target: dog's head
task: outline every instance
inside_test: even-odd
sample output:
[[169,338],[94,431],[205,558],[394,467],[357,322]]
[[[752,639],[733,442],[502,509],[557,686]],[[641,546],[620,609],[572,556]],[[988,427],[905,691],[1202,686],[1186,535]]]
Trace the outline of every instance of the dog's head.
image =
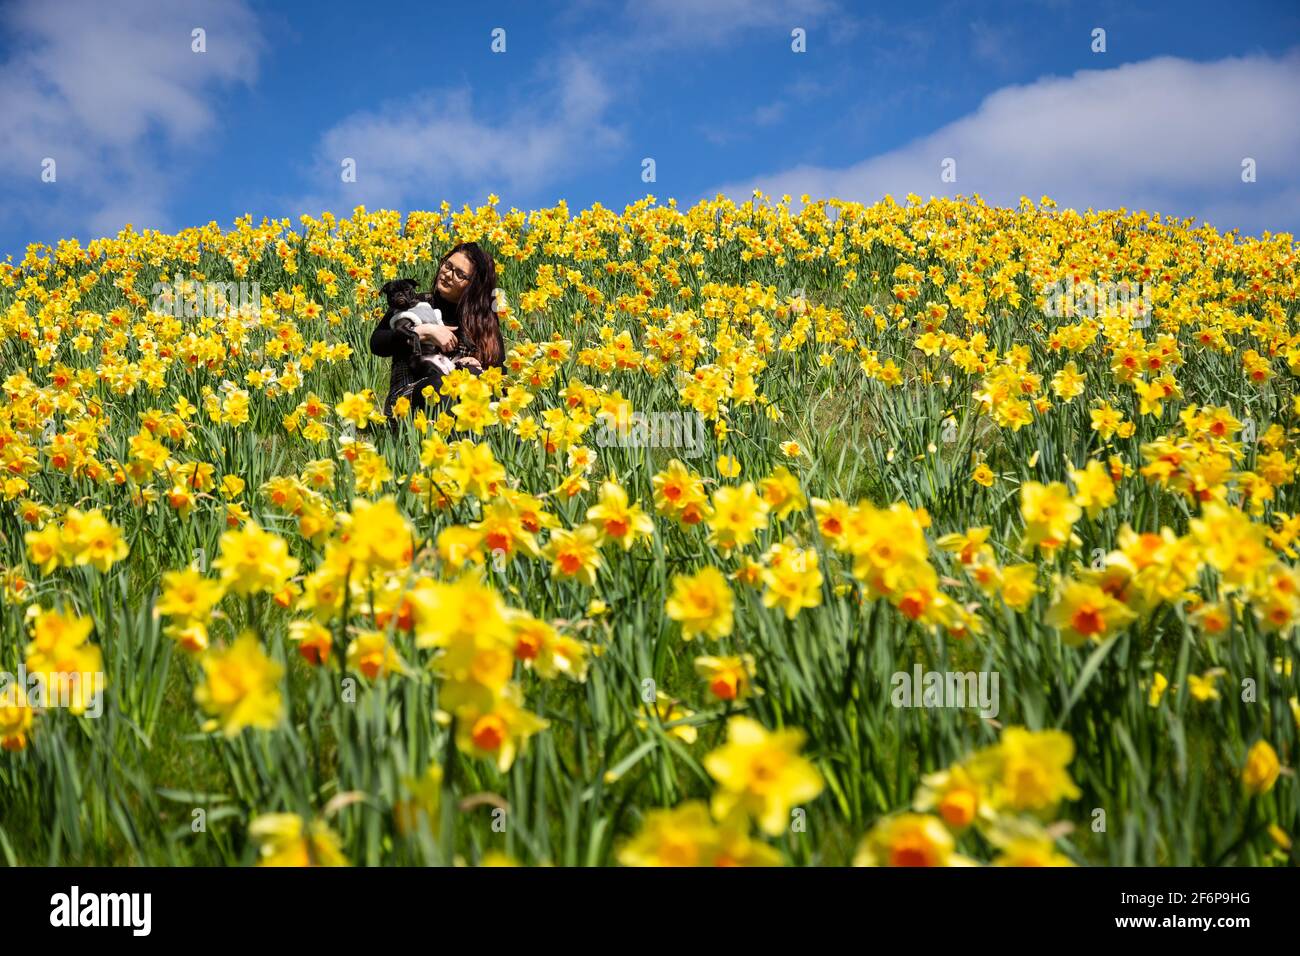
[[390,309],[399,310],[409,309],[419,301],[416,281],[408,278],[387,281],[379,290],[385,297]]

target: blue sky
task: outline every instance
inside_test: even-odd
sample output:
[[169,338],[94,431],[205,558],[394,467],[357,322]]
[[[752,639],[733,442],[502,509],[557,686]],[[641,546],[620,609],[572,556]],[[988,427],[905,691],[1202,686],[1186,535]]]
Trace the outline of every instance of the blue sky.
[[[854,3],[838,0],[575,0],[565,3],[361,3],[176,0],[172,2],[12,0],[0,6],[0,252],[20,257],[27,242],[115,234],[124,224],[169,230],[234,218],[348,212],[357,204],[411,210],[501,197],[503,207],[534,208],[564,198],[574,210],[599,202],[616,210],[648,194],[686,204],[722,191],[742,201],[753,189],[873,201],[884,195],[977,193],[999,204],[1049,193],[1063,205],[1145,208],[1247,231],[1300,231],[1300,5],[1291,2],[1129,4],[1125,2]],[[192,52],[191,29],[205,29],[207,52]],[[806,53],[792,51],[793,29],[806,30]],[[340,179],[345,157],[356,162],[356,182]],[[490,49],[495,28],[505,29],[505,53]],[[940,180],[944,159],[954,159],[956,182]],[[42,162],[55,159],[55,182],[41,181]],[[1094,28],[1105,29],[1105,52],[1092,52]],[[655,159],[655,183],[642,182],[645,158]],[[1255,160],[1255,182],[1241,181],[1245,158]]]

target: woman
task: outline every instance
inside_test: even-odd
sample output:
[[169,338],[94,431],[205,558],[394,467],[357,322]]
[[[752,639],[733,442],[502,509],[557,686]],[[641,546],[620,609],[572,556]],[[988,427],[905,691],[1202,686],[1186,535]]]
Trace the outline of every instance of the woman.
[[[479,374],[487,368],[504,365],[504,347],[498,320],[493,308],[493,293],[496,287],[495,266],[492,257],[475,242],[457,244],[440,262],[429,302],[441,311],[445,325],[424,324],[414,328],[422,342],[432,342],[458,366]],[[370,348],[375,355],[392,359],[389,388],[383,411],[391,418],[393,405],[401,397],[409,398],[412,413],[425,407],[424,387],[433,385],[435,399],[443,377],[439,373],[413,380],[410,373],[411,349],[407,341],[382,319],[371,335]]]

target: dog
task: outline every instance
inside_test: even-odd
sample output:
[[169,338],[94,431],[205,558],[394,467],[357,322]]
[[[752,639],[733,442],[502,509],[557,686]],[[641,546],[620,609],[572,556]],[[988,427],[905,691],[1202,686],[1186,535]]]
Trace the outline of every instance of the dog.
[[424,378],[436,372],[447,374],[455,367],[452,361],[440,352],[435,342],[422,340],[414,328],[423,324],[443,325],[440,310],[434,309],[428,300],[428,296],[417,291],[417,283],[411,279],[395,279],[384,284],[380,290],[387,300],[388,308],[383,321],[407,341],[410,351],[410,370],[412,381]]

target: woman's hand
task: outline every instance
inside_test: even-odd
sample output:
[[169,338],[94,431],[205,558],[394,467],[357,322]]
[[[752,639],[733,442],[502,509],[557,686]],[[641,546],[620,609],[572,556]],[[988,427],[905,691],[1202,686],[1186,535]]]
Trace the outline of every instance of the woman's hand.
[[481,369],[481,364],[478,359],[472,356],[466,356],[454,360],[454,364],[458,367],[467,368]]
[[422,342],[433,341],[442,352],[447,353],[453,350],[457,344],[456,334],[444,326],[427,323],[416,326],[414,330]]

